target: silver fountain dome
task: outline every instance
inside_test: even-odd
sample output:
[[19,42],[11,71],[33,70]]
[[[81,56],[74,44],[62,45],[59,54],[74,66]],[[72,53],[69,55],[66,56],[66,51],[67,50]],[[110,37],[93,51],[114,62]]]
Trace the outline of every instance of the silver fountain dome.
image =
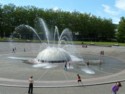
[[57,63],[62,62],[70,61],[71,60],[70,56],[64,49],[60,48],[53,47],[49,47],[47,48],[42,51],[37,55],[36,59],[41,62],[47,62],[56,63],[59,62]]

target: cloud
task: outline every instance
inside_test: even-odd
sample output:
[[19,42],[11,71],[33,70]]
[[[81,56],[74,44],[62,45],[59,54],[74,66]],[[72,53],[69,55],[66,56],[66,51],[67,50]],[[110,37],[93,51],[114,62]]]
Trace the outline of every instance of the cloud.
[[[104,4],[102,5],[104,9],[104,11],[108,16],[108,17],[112,18],[113,23],[114,23],[118,24],[120,20],[121,11],[116,7],[115,6],[113,10],[113,7],[109,7],[111,6]],[[104,15],[104,14],[103,13],[103,15]]]
[[125,0],[116,0],[115,5],[117,8],[125,11]]
[[111,7],[107,5],[103,4],[102,6],[103,6],[105,12],[111,15],[115,15],[114,16],[119,14],[119,12],[111,9]]
[[56,11],[61,10],[57,7],[54,7],[53,10]]
[[118,17],[112,17],[113,23],[118,24],[120,20],[120,18]]

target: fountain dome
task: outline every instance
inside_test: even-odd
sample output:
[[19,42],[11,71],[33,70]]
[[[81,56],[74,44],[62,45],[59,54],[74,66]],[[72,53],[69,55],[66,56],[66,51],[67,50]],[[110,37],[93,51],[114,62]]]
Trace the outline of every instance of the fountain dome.
[[56,47],[58,48],[54,47],[48,47],[42,51],[37,55],[36,59],[41,62],[47,62],[56,63],[70,61],[71,59],[70,54],[69,56],[69,52],[68,54],[64,49],[60,48]]

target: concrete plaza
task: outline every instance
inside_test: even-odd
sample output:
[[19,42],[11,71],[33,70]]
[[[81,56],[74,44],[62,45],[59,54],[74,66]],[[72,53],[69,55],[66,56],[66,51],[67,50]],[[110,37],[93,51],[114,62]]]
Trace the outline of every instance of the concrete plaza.
[[[122,83],[123,87],[119,90],[118,94],[124,94],[125,92],[124,85],[125,87],[125,81],[124,83],[125,75],[125,71],[123,68],[122,70],[118,69],[122,66],[115,67],[114,71],[115,70],[118,70],[118,72],[115,72],[111,70],[111,73],[103,73],[107,75],[103,75],[98,77],[93,76],[95,77],[86,78],[85,75],[81,75],[83,84],[78,84],[77,81],[77,76],[76,78],[77,73],[64,71],[64,69],[60,67],[59,68],[49,69],[43,69],[39,68],[37,69],[28,64],[22,63],[22,61],[16,60],[11,60],[8,58],[6,57],[13,56],[24,56],[28,57],[29,53],[28,52],[30,52],[34,51],[38,52],[38,48],[39,44],[21,43],[15,43],[15,45],[12,45],[8,43],[1,42],[0,45],[0,94],[27,94],[28,88],[28,82],[27,80],[30,75],[33,75],[34,77],[34,94],[111,94],[111,88],[115,81],[122,81]],[[113,58],[117,60],[119,60],[125,63],[125,47],[104,47],[92,46],[88,46],[88,48],[82,48],[82,46],[80,45],[76,45],[76,48],[79,54],[84,54],[99,55],[101,50],[103,50],[105,53],[104,57],[105,56]],[[16,47],[17,50],[16,53],[12,53],[12,48],[15,47]],[[29,56],[33,57],[36,56],[36,53],[34,53]],[[27,52],[23,52],[24,46],[24,44]],[[30,48],[31,46],[32,48],[32,49]]]

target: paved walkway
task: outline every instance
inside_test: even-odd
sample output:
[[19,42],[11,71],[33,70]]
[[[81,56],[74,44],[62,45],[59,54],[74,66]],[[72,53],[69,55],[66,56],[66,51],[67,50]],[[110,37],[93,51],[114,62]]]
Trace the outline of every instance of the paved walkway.
[[[86,79],[82,79],[83,85],[82,84],[78,84],[76,80],[69,80],[51,81],[35,81],[34,85],[35,89],[34,90],[34,94],[60,94],[77,94],[75,93],[82,94],[111,94],[111,87],[114,82],[118,81],[122,81],[123,87],[120,89],[119,94],[124,94],[125,92],[124,88],[123,90],[125,84],[124,79],[125,81],[125,70],[121,71],[121,72],[106,76],[97,78]],[[27,88],[28,84],[27,80],[13,79],[4,78],[0,77],[0,94],[27,94]],[[82,52],[82,53],[91,54],[99,54],[99,51],[103,50],[105,51],[105,55],[108,56],[116,58],[124,62],[125,62],[125,50],[123,46],[123,48],[117,47],[101,47],[91,46],[87,48],[83,48],[82,50],[81,46],[77,46],[77,49],[79,49],[79,53]],[[75,74],[70,74],[73,75]],[[93,49],[95,50],[92,50]]]
[[[56,81],[35,81],[34,87],[42,87],[47,88],[47,87],[51,88],[49,87],[53,88],[56,87],[54,88],[61,87],[74,87],[83,85],[86,86],[101,85],[105,84],[109,84],[113,83],[117,81],[123,81],[121,82],[125,81],[124,76],[125,78],[125,71],[123,71],[121,72],[113,75],[102,77],[96,78],[86,79],[82,79],[82,83],[84,84],[79,84],[78,85],[77,80],[72,80]],[[5,86],[20,87],[27,87],[28,83],[28,81],[26,80],[8,79],[6,78],[0,78],[0,84],[1,86]]]

